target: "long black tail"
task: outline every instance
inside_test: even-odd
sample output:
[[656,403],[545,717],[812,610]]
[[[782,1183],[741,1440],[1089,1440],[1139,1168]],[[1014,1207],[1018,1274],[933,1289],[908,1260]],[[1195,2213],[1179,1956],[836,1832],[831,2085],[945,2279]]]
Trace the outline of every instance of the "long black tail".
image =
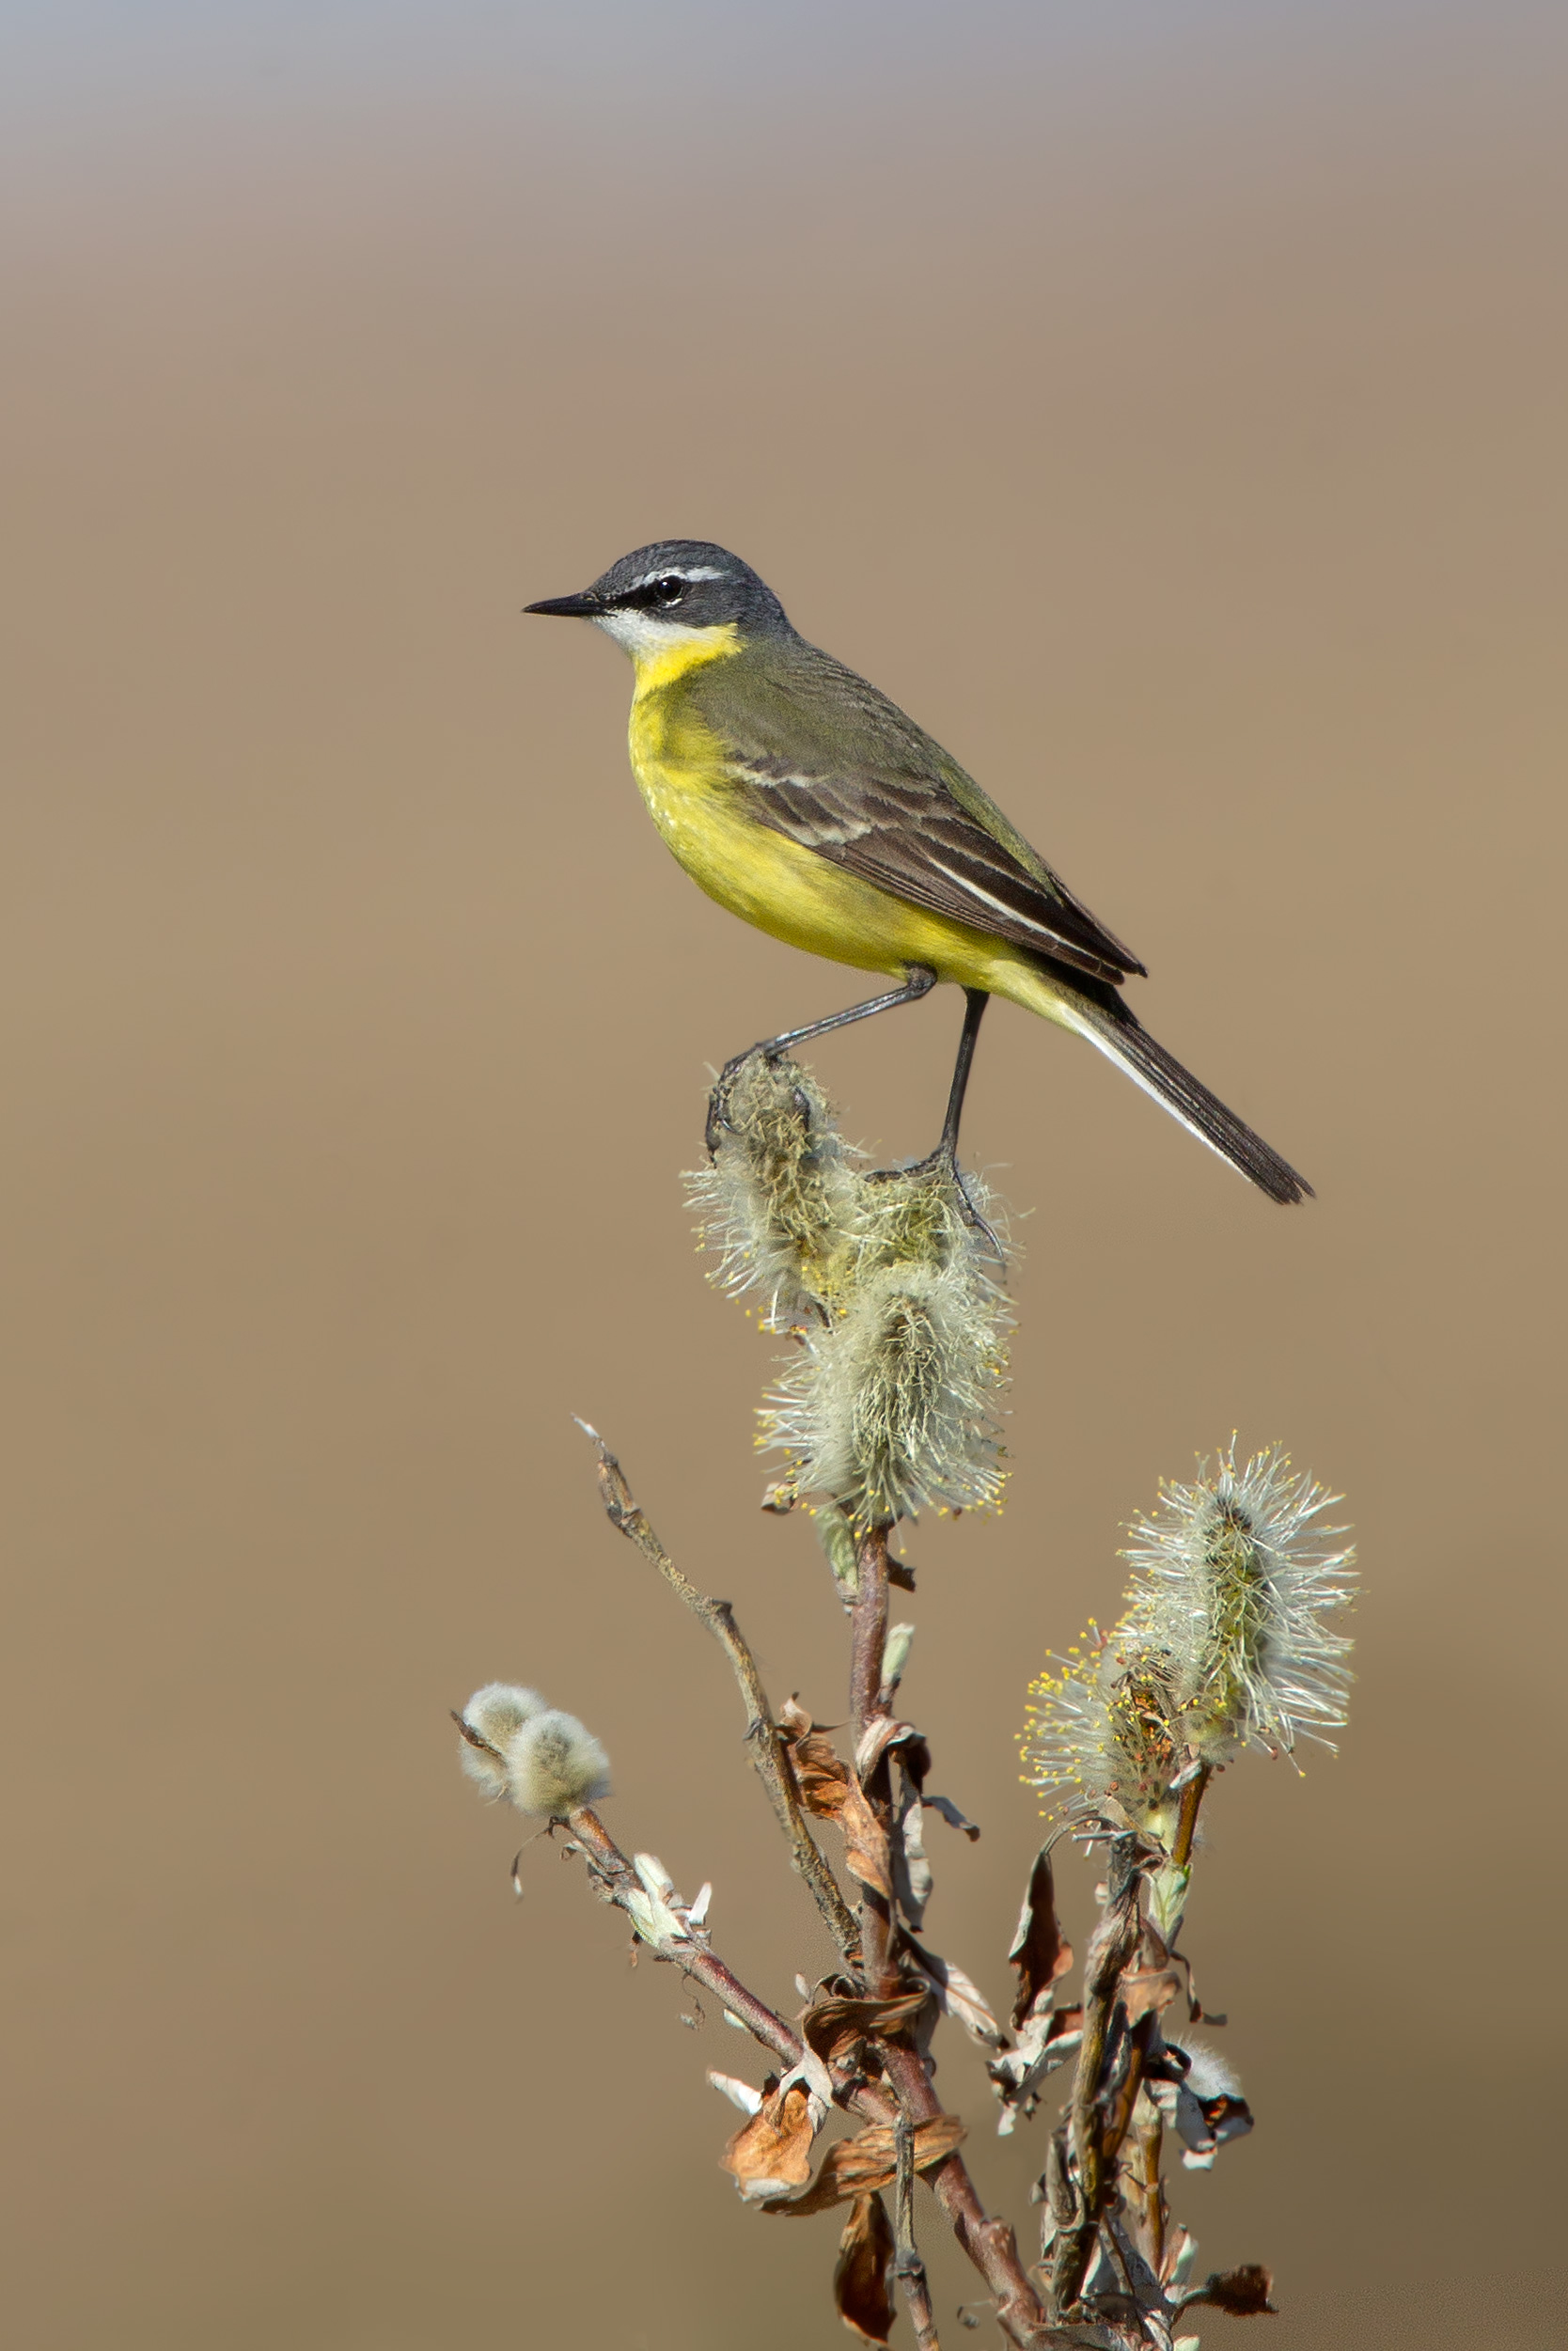
[[1291,1205],[1314,1195],[1312,1186],[1154,1040],[1107,987],[1104,1004],[1075,986],[1071,991],[1074,1012],[1080,1013],[1082,1032],[1178,1120],[1276,1201]]

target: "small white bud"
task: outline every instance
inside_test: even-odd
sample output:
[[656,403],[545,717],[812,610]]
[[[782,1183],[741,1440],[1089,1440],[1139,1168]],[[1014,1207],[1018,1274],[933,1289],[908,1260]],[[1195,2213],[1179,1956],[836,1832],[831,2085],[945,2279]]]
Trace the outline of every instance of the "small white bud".
[[885,1642],[881,1670],[881,1688],[890,1693],[898,1686],[906,1666],[916,1631],[915,1624],[908,1622],[898,1622],[889,1627]]
[[751,2085],[739,2078],[710,2069],[707,2074],[708,2082],[748,2117],[757,2114],[762,2103],[761,2093]]
[[814,1513],[814,1523],[820,1544],[828,1561],[846,1612],[852,1607],[858,1591],[857,1550],[854,1530],[849,1520],[836,1502],[827,1501]]

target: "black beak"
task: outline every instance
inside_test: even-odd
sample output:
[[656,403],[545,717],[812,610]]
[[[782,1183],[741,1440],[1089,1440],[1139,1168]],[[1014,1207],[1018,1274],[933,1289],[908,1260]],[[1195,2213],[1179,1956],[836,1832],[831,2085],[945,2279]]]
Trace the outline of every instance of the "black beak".
[[529,604],[524,608],[525,613],[552,616],[593,619],[604,609],[602,600],[591,590],[553,599],[542,600]]

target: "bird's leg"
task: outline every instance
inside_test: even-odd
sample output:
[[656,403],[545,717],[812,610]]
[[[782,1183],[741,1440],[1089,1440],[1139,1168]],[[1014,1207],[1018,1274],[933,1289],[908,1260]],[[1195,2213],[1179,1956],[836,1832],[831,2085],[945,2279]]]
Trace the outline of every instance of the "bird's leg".
[[980,1024],[990,999],[988,991],[971,988],[964,991],[966,1008],[938,1152],[956,1168],[957,1144],[963,1110]]
[[1006,1262],[997,1237],[971,1201],[957,1162],[957,1146],[963,1110],[980,1024],[991,996],[986,990],[965,989],[965,1015],[957,1054],[942,1133],[937,1147],[912,1169],[873,1170],[873,1179],[942,1168],[954,1183],[965,1220],[985,1237],[999,1261]]
[[[704,1139],[711,1157],[716,1150],[721,1128],[727,1124],[728,1097],[739,1070],[757,1054],[771,1061],[800,1043],[898,1006],[920,1000],[936,984],[937,973],[926,965],[910,965],[903,986],[789,1032],[760,1042],[727,1061],[711,1093]],[[962,1107],[962,1088],[957,1098]]]
[[990,999],[988,991],[965,989],[965,1013],[941,1138],[933,1157],[945,1163],[958,1192],[964,1214],[974,1229],[984,1234],[998,1261],[1005,1265],[1005,1258],[997,1237],[969,1198],[957,1159],[957,1143],[963,1109],[980,1023]]

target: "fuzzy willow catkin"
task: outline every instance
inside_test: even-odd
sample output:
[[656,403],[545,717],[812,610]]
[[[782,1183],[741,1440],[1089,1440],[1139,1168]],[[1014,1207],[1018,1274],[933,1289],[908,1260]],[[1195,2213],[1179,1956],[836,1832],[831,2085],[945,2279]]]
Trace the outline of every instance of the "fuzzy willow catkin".
[[1212,1765],[1224,1763],[1245,1743],[1269,1752],[1292,1752],[1299,1735],[1331,1746],[1327,1732],[1345,1724],[1352,1640],[1331,1622],[1354,1602],[1355,1548],[1337,1542],[1348,1529],[1320,1524],[1322,1513],[1341,1498],[1293,1467],[1288,1454],[1277,1445],[1256,1454],[1238,1469],[1231,1449],[1222,1449],[1212,1470],[1204,1463],[1192,1485],[1166,1484],[1152,1515],[1136,1522],[1123,1556],[1134,1572],[1125,1596],[1147,1642],[1169,1656],[1182,1732],[1191,1751]]
[[937,1267],[894,1262],[858,1281],[830,1324],[808,1329],[761,1416],[763,1442],[785,1452],[797,1489],[826,1494],[842,1508],[855,1528],[917,1515],[927,1506],[980,1508],[999,1501],[1005,1480],[994,1403],[1005,1373],[1005,1307],[998,1294],[976,1284],[966,1266]]
[[1005,1484],[997,1416],[1012,1318],[1005,1293],[991,1272],[991,1239],[979,1219],[992,1205],[971,1178],[965,1190],[939,1161],[902,1171],[858,1172],[814,1078],[792,1063],[753,1058],[732,1082],[713,1166],[687,1180],[704,1239],[719,1257],[715,1277],[729,1292],[760,1295],[764,1327],[789,1330],[796,1345],[760,1415],[760,1444],[786,1454],[788,1493],[823,1495],[840,1506],[855,1529],[913,1516],[925,1507],[995,1507]]
[[728,1091],[720,1140],[710,1166],[686,1177],[688,1196],[698,1215],[701,1238],[719,1257],[715,1278],[730,1293],[758,1295],[763,1327],[781,1330],[822,1307],[835,1286],[836,1267],[848,1249],[855,1218],[854,1155],[839,1136],[824,1095],[811,1074],[792,1061],[754,1056],[742,1065]]
[[1143,1832],[1168,1845],[1179,1810],[1179,1788],[1196,1767],[1219,1768],[1248,1743],[1269,1753],[1292,1752],[1300,1735],[1329,1745],[1326,1732],[1344,1724],[1352,1643],[1334,1622],[1355,1598],[1355,1549],[1337,1541],[1348,1530],[1321,1525],[1321,1515],[1338,1497],[1293,1467],[1278,1445],[1238,1465],[1228,1448],[1188,1485],[1165,1484],[1152,1515],[1135,1522],[1123,1557],[1132,1568],[1123,1616],[1108,1635],[1095,1627],[1065,1656],[1056,1656],[1031,1685],[1021,1750],[1027,1782],[1068,1802],[1109,1799]]
[[471,1697],[460,1718],[460,1765],[492,1801],[507,1800],[529,1817],[562,1818],[578,1805],[594,1802],[609,1791],[609,1761],[602,1745],[575,1716],[547,1706],[538,1693],[519,1685],[490,1683]]
[[1179,1741],[1167,1657],[1148,1646],[1135,1624],[1125,1618],[1107,1634],[1093,1623],[1066,1655],[1056,1655],[1031,1685],[1021,1749],[1027,1781],[1043,1792],[1062,1792],[1114,1803],[1132,1825],[1162,1844],[1170,1844],[1179,1805],[1172,1785],[1187,1760]]

